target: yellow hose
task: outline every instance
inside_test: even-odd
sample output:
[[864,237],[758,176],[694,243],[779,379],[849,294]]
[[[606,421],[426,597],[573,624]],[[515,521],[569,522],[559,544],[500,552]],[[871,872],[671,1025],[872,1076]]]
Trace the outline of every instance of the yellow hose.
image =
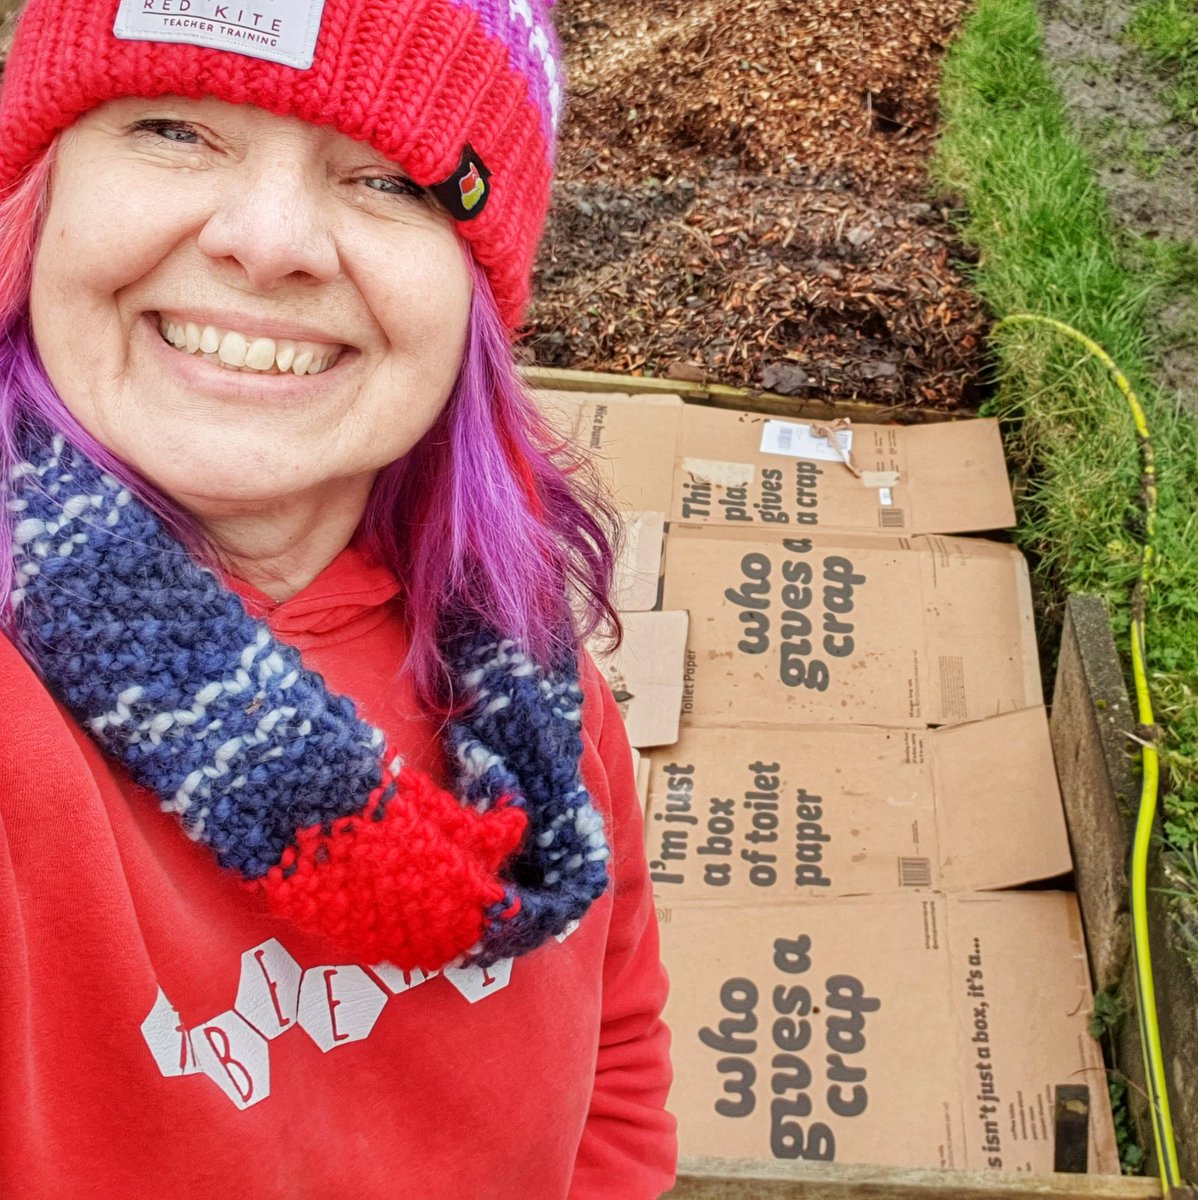
[[1133,948],[1139,1025],[1144,1056],[1150,1112],[1161,1183],[1166,1195],[1183,1186],[1175,1141],[1159,1029],[1147,915],[1147,863],[1157,805],[1159,785],[1159,760],[1154,737],[1154,719],[1146,667],[1146,604],[1153,560],[1157,513],[1157,489],[1155,463],[1149,428],[1142,406],[1125,375],[1101,346],[1065,322],[1037,314],[1016,313],[1003,318],[994,327],[994,332],[1014,323],[1033,323],[1050,327],[1079,343],[1107,369],[1130,407],[1140,447],[1142,500],[1145,517],[1140,570],[1131,598],[1131,655],[1139,723],[1141,727],[1142,790],[1133,843],[1130,898],[1133,926]]

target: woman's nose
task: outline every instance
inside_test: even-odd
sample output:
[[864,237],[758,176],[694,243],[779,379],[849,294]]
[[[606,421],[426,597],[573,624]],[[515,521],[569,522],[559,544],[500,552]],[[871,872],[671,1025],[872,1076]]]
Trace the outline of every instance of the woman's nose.
[[270,290],[287,280],[331,281],[340,271],[339,255],[318,186],[294,165],[276,161],[244,170],[225,181],[216,208],[199,233],[199,249],[212,259],[232,261],[243,271],[247,281],[257,290]]

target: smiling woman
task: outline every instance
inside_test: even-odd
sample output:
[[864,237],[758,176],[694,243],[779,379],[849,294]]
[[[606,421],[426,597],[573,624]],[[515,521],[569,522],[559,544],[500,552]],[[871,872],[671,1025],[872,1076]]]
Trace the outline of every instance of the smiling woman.
[[[152,101],[135,98],[109,101],[85,114],[62,136],[29,300],[33,331],[44,367],[68,409],[89,434],[191,513],[212,534],[229,567],[279,600],[306,585],[351,538],[379,470],[409,452],[437,418],[453,385],[464,346],[471,290],[467,259],[447,213],[381,156],[333,129],[213,99]],[[71,333],[89,330],[86,355]]]
[[30,0],[19,26],[0,101],[0,464],[7,520],[0,532],[0,1058],[0,1194],[156,1197],[165,1179],[183,1196],[330,1197],[425,1196],[647,1199],[670,1186],[674,1149],[661,969],[630,757],[617,710],[580,642],[611,616],[607,511],[519,387],[511,352],[546,203],[561,84],[549,24],[537,4],[474,0],[295,0],[271,6],[271,37],[248,44],[229,6],[194,0],[189,17],[129,0]]

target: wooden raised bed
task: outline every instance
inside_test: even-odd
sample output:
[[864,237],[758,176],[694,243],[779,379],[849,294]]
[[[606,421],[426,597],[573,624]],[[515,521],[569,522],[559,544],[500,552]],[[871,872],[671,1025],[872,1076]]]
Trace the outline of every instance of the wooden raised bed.
[[530,387],[547,390],[650,395],[677,395],[688,401],[726,409],[744,409],[790,419],[821,420],[845,418],[880,424],[897,422],[911,424],[947,421],[962,416],[931,409],[892,406],[868,401],[830,401],[817,397],[787,396],[772,392],[744,389],[709,382],[579,371],[534,366],[522,368],[523,378]]
[[680,1161],[677,1187],[669,1193],[671,1200],[1031,1200],[1034,1196],[1056,1200],[1145,1200],[1163,1195],[1157,1180],[1117,1176],[1056,1174],[1037,1176],[997,1172],[894,1168],[816,1163],[774,1163],[694,1158]]

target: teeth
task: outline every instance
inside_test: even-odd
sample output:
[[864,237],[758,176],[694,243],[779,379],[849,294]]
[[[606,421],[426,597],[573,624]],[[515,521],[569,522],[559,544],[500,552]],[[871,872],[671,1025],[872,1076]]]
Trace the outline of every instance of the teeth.
[[262,337],[250,337],[240,332],[192,322],[180,322],[160,317],[159,328],[164,339],[179,350],[192,354],[197,353],[232,370],[280,373],[292,373],[297,376],[316,375],[330,368],[340,356],[341,348]]
[[253,341],[249,346],[244,359],[244,364],[249,368],[260,371],[270,370],[275,364],[275,344],[272,339],[260,338]]
[[248,346],[246,340],[241,334],[234,332],[227,332],[221,341],[217,354],[220,361],[225,365],[240,367],[245,365]]

